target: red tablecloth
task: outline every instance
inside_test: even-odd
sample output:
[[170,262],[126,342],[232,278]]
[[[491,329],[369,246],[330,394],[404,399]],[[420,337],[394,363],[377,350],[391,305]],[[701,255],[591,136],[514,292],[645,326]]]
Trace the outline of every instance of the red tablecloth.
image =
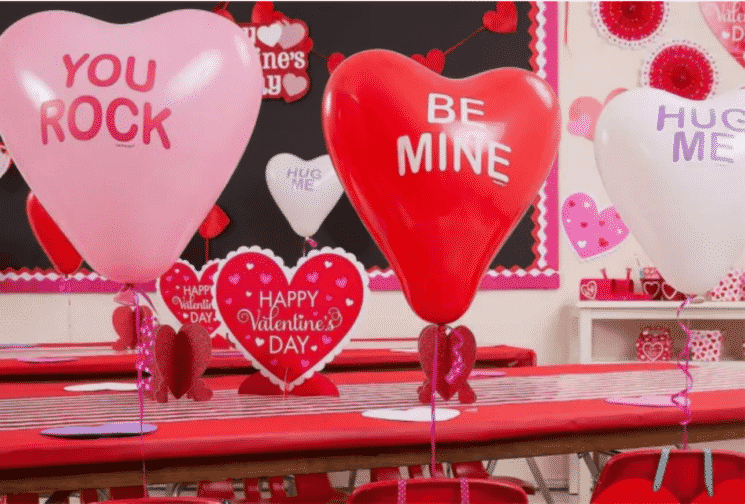
[[[298,452],[312,455],[319,450],[335,450],[419,446],[429,444],[430,428],[428,423],[396,422],[364,417],[358,412],[347,412],[337,407],[337,411],[243,418],[155,422],[159,430],[145,438],[144,448],[138,437],[125,439],[72,440],[50,439],[39,434],[40,428],[4,430],[0,419],[0,469],[103,463],[141,460],[143,449],[145,460]],[[542,402],[523,404],[462,405],[452,401],[445,406],[458,408],[462,413],[457,418],[437,425],[437,443],[475,443],[566,434],[602,433],[618,429],[650,429],[675,426],[683,417],[678,408],[652,408],[612,405],[599,398],[594,399]],[[588,374],[619,372],[623,374],[643,370],[655,373],[675,369],[674,364],[612,365],[559,366],[508,369],[508,377],[536,378],[533,383],[540,383],[540,377],[557,377],[548,381],[559,391],[593,377]],[[745,389],[692,392],[693,425],[745,421]],[[346,373],[329,375],[339,387],[369,384],[393,383],[408,389],[423,378],[422,372]],[[12,404],[7,399],[56,396],[69,397],[62,384],[0,384],[0,403],[6,403],[0,414],[7,413]],[[236,389],[243,378],[236,376],[209,378],[209,385],[216,391]],[[194,403],[185,399],[167,404],[171,411],[178,412],[180,408],[211,408],[210,403]],[[516,387],[531,381],[491,379],[488,388]],[[591,384],[596,390],[608,387],[611,382],[599,379]],[[246,408],[264,398],[242,396]],[[273,397],[269,404],[281,406],[282,397]],[[643,381],[654,384],[655,375],[650,373]],[[410,406],[417,406],[416,397],[411,397]],[[62,409],[66,400],[60,399],[56,404]],[[54,415],[55,411],[38,413]],[[536,387],[535,394],[544,393]]]
[[[32,379],[65,379],[62,377],[91,377],[136,375],[134,354],[101,355],[81,355],[73,361],[40,364],[21,362],[16,359],[3,359],[0,350],[0,381]],[[409,368],[418,366],[419,358],[417,352],[406,352],[387,349],[345,349],[325,368],[330,371],[356,369],[382,369]],[[509,367],[536,366],[536,355],[534,350],[501,345],[478,348],[477,359],[479,367]],[[243,356],[215,350],[206,374],[223,372],[248,374],[254,371]],[[44,353],[44,345],[34,349],[34,353]],[[69,351],[75,350],[73,345]],[[50,356],[55,354],[48,352]]]

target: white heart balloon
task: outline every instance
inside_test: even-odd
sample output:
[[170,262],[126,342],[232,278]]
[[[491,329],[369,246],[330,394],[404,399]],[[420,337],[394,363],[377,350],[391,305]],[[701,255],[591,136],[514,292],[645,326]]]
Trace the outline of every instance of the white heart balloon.
[[0,177],[2,177],[5,173],[12,163],[12,159],[4,144],[0,143]]
[[320,156],[308,162],[292,154],[282,153],[271,158],[266,169],[266,178],[270,193],[296,233],[303,237],[309,237],[316,233],[323,222],[343,194],[343,188],[338,178],[329,155]]
[[623,93],[612,100],[603,110],[597,122],[594,138],[596,162],[607,193],[628,227],[667,282],[678,290],[690,294],[702,294],[710,290],[734,265],[745,249],[745,91],[738,91],[705,101],[691,101],[657,89],[645,88]]

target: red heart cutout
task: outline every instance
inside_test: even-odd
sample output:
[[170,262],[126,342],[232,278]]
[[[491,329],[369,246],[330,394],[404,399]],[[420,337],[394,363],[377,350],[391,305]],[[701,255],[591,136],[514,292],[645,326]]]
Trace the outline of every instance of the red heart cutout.
[[[114,311],[112,315],[112,321],[115,331],[120,338],[112,346],[113,349],[119,351],[136,348],[138,342],[136,320],[136,310],[128,306],[119,306]],[[140,323],[142,324],[145,319],[152,317],[152,311],[147,306],[140,306]]]
[[[323,129],[331,158],[350,201],[398,277],[410,305],[421,318],[432,323],[447,324],[461,317],[468,307],[490,262],[527,210],[552,167],[558,145],[560,121],[558,102],[550,86],[529,71],[513,68],[494,69],[465,79],[449,79],[435,74],[406,56],[386,50],[369,50],[351,56],[330,76],[323,98]],[[443,106],[448,101],[438,95],[454,100],[450,109],[430,107],[430,99]],[[453,158],[455,142],[468,152]],[[476,110],[461,117],[463,107]]]
[[420,54],[411,55],[412,59],[432,70],[437,73],[441,74],[445,64],[445,55],[440,49],[431,49],[425,57]]
[[230,220],[226,213],[218,205],[214,205],[199,228],[199,233],[203,239],[213,239],[222,233],[229,224]]
[[314,44],[311,38],[306,38],[306,39],[302,44],[300,47],[302,52],[308,53],[313,50]]
[[481,19],[484,27],[489,30],[496,33],[514,33],[517,29],[518,16],[515,2],[497,2],[495,10],[486,12]]
[[332,73],[345,58],[344,54],[337,52],[331,54],[328,58],[327,62],[327,66],[329,73]]
[[[420,334],[418,343],[420,362],[428,381],[436,383],[436,391],[447,401],[466,384],[476,359],[476,344],[474,334],[466,326],[459,326],[447,333],[445,326],[437,326],[431,325],[424,328]],[[462,338],[462,345],[459,350],[462,356],[464,368],[451,384],[445,379],[453,366],[454,358],[453,349],[458,341],[458,333]],[[435,348],[435,336],[437,336],[437,370],[436,382],[432,377]],[[430,398],[424,390],[425,397],[420,396],[420,400],[425,403],[430,403]]]
[[154,350],[156,363],[161,377],[175,398],[179,398],[191,390],[208,367],[211,354],[211,344],[209,335],[206,329],[197,324],[187,324],[180,329],[178,333],[170,326],[162,326],[157,330]]
[[662,284],[662,291],[663,295],[666,300],[682,300],[686,299],[686,295],[678,291],[668,283],[663,281]]
[[269,24],[277,20],[282,18],[282,14],[280,12],[274,11],[274,3],[270,1],[259,1],[253,5],[251,23],[254,24]]
[[295,271],[288,269],[269,251],[241,247],[238,251],[230,253],[219,269],[215,288],[217,305],[220,316],[230,330],[231,338],[259,371],[277,386],[291,390],[321,369],[337,355],[351,336],[366,297],[366,275],[363,267],[351,254],[333,251],[329,248],[311,251],[307,258],[301,258]]
[[194,266],[185,261],[178,261],[165,273],[158,280],[158,289],[167,307],[181,324],[197,323],[204,327],[211,336],[220,327],[220,323],[213,305],[213,288],[215,275],[219,266],[218,261],[211,261],[205,265],[199,273],[195,270]]
[[658,279],[643,279],[642,284],[644,292],[649,295],[651,299],[655,300],[660,298],[661,292],[661,281]]
[[41,204],[33,193],[29,193],[26,206],[27,215],[32,230],[38,242],[56,270],[62,274],[69,275],[78,271],[82,264],[83,259]]

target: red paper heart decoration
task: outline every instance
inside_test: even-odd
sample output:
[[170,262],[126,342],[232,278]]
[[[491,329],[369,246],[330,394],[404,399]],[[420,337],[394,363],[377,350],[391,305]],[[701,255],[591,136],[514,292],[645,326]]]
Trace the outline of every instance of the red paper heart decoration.
[[254,24],[270,24],[277,20],[288,19],[285,15],[278,11],[274,11],[274,3],[270,1],[259,1],[253,5],[251,23]]
[[333,72],[345,58],[344,54],[337,52],[331,54],[328,58],[327,62],[327,66],[329,73],[333,73]]
[[198,324],[187,324],[177,332],[169,325],[161,326],[157,331],[155,343],[155,359],[160,377],[174,396],[176,400],[196,387],[196,395],[203,398],[205,386],[199,384],[200,378],[209,365],[211,354],[211,345],[208,331]]
[[282,261],[267,250],[242,247],[230,254],[220,265],[215,286],[215,297],[219,315],[229,329],[231,339],[243,352],[256,368],[274,384],[289,391],[320,370],[338,354],[355,330],[360,313],[366,299],[367,279],[363,266],[350,254],[338,249],[312,250],[307,257],[301,258],[296,269],[284,268]]
[[441,74],[445,64],[445,55],[440,49],[431,49],[425,57],[420,54],[411,55],[412,59],[432,70],[437,73]]
[[323,127],[328,150],[350,201],[399,278],[408,302],[422,319],[437,324],[447,324],[461,317],[469,307],[487,267],[535,198],[554,161],[558,145],[560,122],[558,101],[550,86],[531,72],[514,68],[495,69],[465,79],[449,79],[435,74],[406,56],[386,50],[368,50],[350,57],[330,76],[323,98]]
[[202,238],[207,239],[212,239],[220,235],[230,223],[230,220],[226,213],[218,205],[214,205],[199,228],[199,233]]
[[730,54],[741,66],[745,67],[745,22],[741,21],[745,18],[745,7],[739,2],[699,2],[701,11],[708,25],[718,40]]
[[[136,348],[138,342],[136,318],[137,310],[127,306],[119,306],[114,311],[112,315],[112,322],[119,339],[113,343],[112,348],[117,351],[122,351],[126,349],[132,349]],[[143,324],[145,319],[152,317],[152,311],[147,306],[140,306],[140,323]]]
[[186,261],[178,261],[165,273],[158,279],[157,287],[167,307],[182,324],[196,323],[204,327],[210,336],[219,328],[221,324],[216,315],[213,302],[213,292],[214,278],[219,265],[218,261],[211,261],[205,264],[201,271],[197,272],[192,264]]
[[515,2],[497,2],[495,10],[486,12],[481,19],[484,27],[489,30],[496,33],[514,33],[517,29],[518,16]]
[[62,274],[70,275],[78,271],[82,264],[83,259],[41,204],[33,193],[29,193],[26,206],[27,215],[32,230],[38,242],[57,271]]
[[[458,392],[461,403],[471,403],[475,401],[476,397],[467,382],[476,359],[476,342],[473,334],[466,326],[459,326],[452,330],[444,326],[437,326],[431,325],[424,328],[420,334],[418,344],[420,360],[426,379],[424,386],[418,391],[421,403],[429,403],[431,399],[431,383],[435,383],[437,392],[447,401]],[[462,356],[463,368],[450,384],[446,378],[453,367],[455,356],[453,351],[458,342],[458,334],[462,339],[462,345],[458,350]],[[437,375],[435,379],[432,375],[435,350],[435,335],[437,340]]]

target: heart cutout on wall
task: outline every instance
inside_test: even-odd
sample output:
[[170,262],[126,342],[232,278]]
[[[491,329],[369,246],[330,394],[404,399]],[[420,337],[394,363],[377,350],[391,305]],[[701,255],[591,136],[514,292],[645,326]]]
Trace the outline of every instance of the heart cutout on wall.
[[699,2],[701,11],[709,27],[717,39],[727,51],[741,66],[745,67],[745,36],[745,22],[734,20],[745,18],[745,7],[739,2]]
[[622,243],[629,234],[629,230],[623,222],[614,207],[608,207],[600,212],[598,212],[595,200],[587,194],[580,192],[571,195],[565,200],[562,206],[562,221],[567,237],[578,255],[583,259],[591,259],[609,252]]
[[230,338],[259,371],[273,383],[288,392],[320,370],[338,354],[355,331],[367,298],[368,278],[363,267],[354,256],[340,249],[325,248],[311,251],[307,257],[302,257],[295,268],[286,268],[282,260],[270,251],[254,247],[242,247],[221,261],[214,289],[219,318],[228,326]]

